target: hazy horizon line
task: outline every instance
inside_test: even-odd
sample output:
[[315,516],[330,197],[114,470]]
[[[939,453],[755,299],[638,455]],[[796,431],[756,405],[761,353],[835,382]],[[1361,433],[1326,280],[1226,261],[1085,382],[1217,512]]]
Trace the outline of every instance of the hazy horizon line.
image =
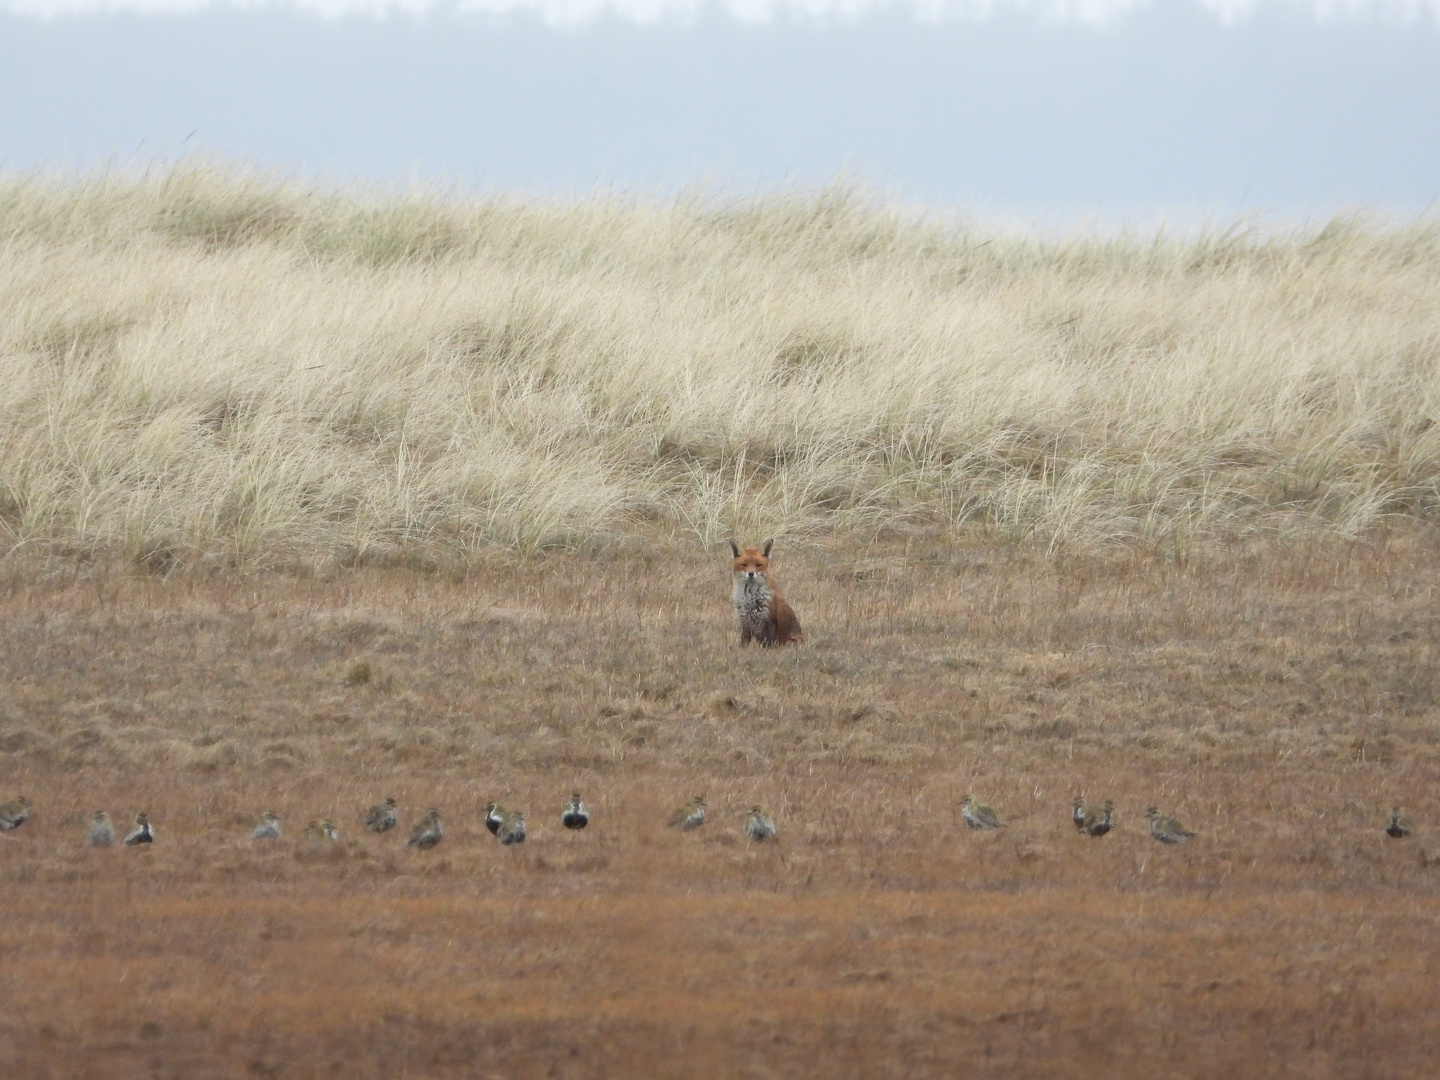
[[361,17],[536,17],[553,27],[577,27],[613,19],[644,25],[686,25],[714,17],[755,25],[777,22],[854,22],[870,16],[901,15],[923,23],[979,23],[998,18],[1022,19],[1038,23],[1103,27],[1123,24],[1128,18],[1158,7],[1187,7],[1212,17],[1222,26],[1237,26],[1268,15],[1308,18],[1316,23],[1373,22],[1398,26],[1428,21],[1440,26],[1440,0],[0,0],[0,14],[43,20],[100,16],[180,16],[222,12],[291,13],[328,18]]
[[572,206],[596,200],[656,208],[689,204],[717,210],[777,199],[813,199],[836,195],[913,222],[1051,239],[1083,236],[1195,237],[1213,235],[1264,240],[1313,232],[1342,223],[1380,231],[1440,226],[1440,203],[1405,208],[1374,201],[1336,201],[1326,205],[1282,204],[1227,204],[1221,200],[1183,200],[1148,204],[1020,206],[982,199],[920,198],[868,175],[863,167],[845,166],[829,177],[748,178],[708,173],[631,184],[599,179],[586,186],[540,189],[480,182],[453,174],[430,175],[403,170],[384,176],[295,163],[266,163],[200,146],[168,154],[116,154],[85,163],[59,161],[16,167],[0,157],[0,184],[55,183],[70,187],[111,180],[139,184],[196,171],[281,188],[308,188],[311,195],[394,202],[414,198],[457,204],[473,201]]

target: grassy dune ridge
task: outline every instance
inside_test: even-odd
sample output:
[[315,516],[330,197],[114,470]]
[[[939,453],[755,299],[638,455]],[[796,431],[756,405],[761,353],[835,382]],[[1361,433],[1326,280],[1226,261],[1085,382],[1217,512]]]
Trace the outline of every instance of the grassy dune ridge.
[[568,203],[329,188],[192,161],[144,175],[0,178],[0,536],[11,552],[126,557],[157,567],[471,561],[482,548],[596,548],[633,536],[714,542],[731,533],[803,535],[980,529],[1052,545],[1133,540],[1182,549],[1198,538],[1259,532],[1358,534],[1383,522],[1432,519],[1439,504],[1440,229],[1433,222],[1398,228],[1355,218],[1274,236],[1232,227],[1199,235],[1042,238],[915,216],[848,187],[750,198],[596,196]]

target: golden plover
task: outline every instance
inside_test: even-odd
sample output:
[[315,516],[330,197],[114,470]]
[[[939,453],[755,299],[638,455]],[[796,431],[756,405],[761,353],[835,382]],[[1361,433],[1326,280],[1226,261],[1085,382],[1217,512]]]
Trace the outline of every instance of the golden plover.
[[677,828],[684,832],[700,827],[705,822],[707,805],[703,796],[695,796],[672,813],[667,823],[668,827]]
[[485,826],[492,835],[497,835],[500,828],[508,812],[504,807],[495,802],[489,802],[486,807],[486,816],[484,820]]
[[1114,827],[1114,814],[1115,808],[1112,801],[1106,800],[1098,810],[1094,808],[1088,808],[1083,830],[1085,834],[1091,837],[1100,837],[1109,833]]
[[759,842],[775,839],[777,835],[776,826],[773,816],[761,806],[755,804],[749,812],[746,819],[745,832],[750,839]]
[[1177,819],[1167,816],[1161,815],[1156,807],[1152,806],[1147,809],[1146,816],[1148,820],[1150,834],[1158,841],[1168,844],[1176,844],[1197,834],[1185,828]]
[[365,819],[366,828],[378,834],[381,834],[395,827],[399,821],[399,814],[395,798],[388,797],[383,802],[370,806]]
[[258,840],[279,838],[281,834],[280,818],[274,811],[266,811],[252,830],[252,838]]
[[976,830],[989,830],[1006,827],[1000,820],[992,808],[975,800],[972,795],[967,794],[962,798],[961,813],[963,819],[970,828]]
[[316,845],[324,845],[334,843],[340,839],[337,827],[328,819],[319,819],[309,823],[306,830],[307,837]]
[[496,837],[500,844],[507,846],[524,843],[526,838],[526,824],[522,812],[510,811],[506,812],[497,830]]
[[154,833],[148,817],[148,812],[140,812],[134,820],[134,828],[124,837],[123,844],[129,846],[154,843]]
[[104,811],[96,811],[92,817],[88,830],[87,841],[90,846],[97,847],[108,847],[113,845],[116,837],[114,827],[108,814]]
[[561,821],[565,828],[574,831],[583,830],[589,822],[589,812],[579,792],[573,792],[571,797],[562,810]]
[[32,804],[29,799],[22,795],[11,801],[0,805],[0,831],[10,831],[17,828],[27,820]]
[[444,837],[444,831],[440,813],[435,809],[431,809],[426,814],[413,828],[406,846],[413,846],[423,850],[431,849],[439,843]]
[[1408,836],[1411,832],[1413,827],[1410,818],[1404,814],[1399,806],[1392,806],[1386,830],[1388,836],[1397,839]]
[[1072,821],[1077,831],[1082,833],[1086,831],[1086,817],[1089,809],[1083,796],[1078,796],[1072,802]]

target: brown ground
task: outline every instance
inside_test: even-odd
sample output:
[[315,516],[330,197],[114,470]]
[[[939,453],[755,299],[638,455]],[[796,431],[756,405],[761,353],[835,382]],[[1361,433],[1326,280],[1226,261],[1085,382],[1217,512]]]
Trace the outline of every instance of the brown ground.
[[[1352,545],[1215,549],[1181,564],[1133,552],[1087,558],[935,543],[777,552],[777,566],[810,637],[805,648],[768,653],[734,647],[724,558],[659,554],[497,563],[466,581],[374,569],[327,581],[276,577],[172,580],[63,568],[0,585],[0,798],[27,793],[35,816],[0,840],[0,1077],[857,1077],[1432,1077],[1440,1074],[1440,744],[1435,543],[1409,538]],[[449,837],[428,854],[359,828],[363,807],[392,793],[410,822],[432,804],[445,812]],[[81,842],[90,812],[107,807],[119,822],[148,806],[160,838],[151,849],[87,850]],[[1067,819],[1072,796],[1116,799],[1122,829],[1099,841],[1076,836]],[[529,811],[531,842],[500,850],[479,821],[492,797]],[[1152,842],[1141,815],[1155,801],[1200,833],[1177,849]],[[783,843],[761,847],[740,837],[741,813],[757,800],[776,810]],[[998,834],[971,834],[958,819],[959,797],[972,789],[1010,823]],[[669,808],[703,791],[712,821],[692,835],[663,828]],[[583,836],[564,834],[556,814],[572,786],[588,795],[596,820]],[[323,814],[343,828],[340,851],[315,854],[300,837],[306,820]],[[1420,827],[1404,842],[1381,834],[1389,802],[1404,802]],[[284,817],[286,838],[256,844],[248,826],[270,806]]]

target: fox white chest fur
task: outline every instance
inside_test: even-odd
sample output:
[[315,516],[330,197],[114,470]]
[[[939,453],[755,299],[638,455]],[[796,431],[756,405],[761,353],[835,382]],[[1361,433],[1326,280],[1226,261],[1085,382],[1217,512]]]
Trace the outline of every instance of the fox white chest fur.
[[732,597],[742,633],[748,631],[749,636],[763,639],[768,633],[771,616],[771,603],[774,593],[763,573],[737,571],[734,575]]

